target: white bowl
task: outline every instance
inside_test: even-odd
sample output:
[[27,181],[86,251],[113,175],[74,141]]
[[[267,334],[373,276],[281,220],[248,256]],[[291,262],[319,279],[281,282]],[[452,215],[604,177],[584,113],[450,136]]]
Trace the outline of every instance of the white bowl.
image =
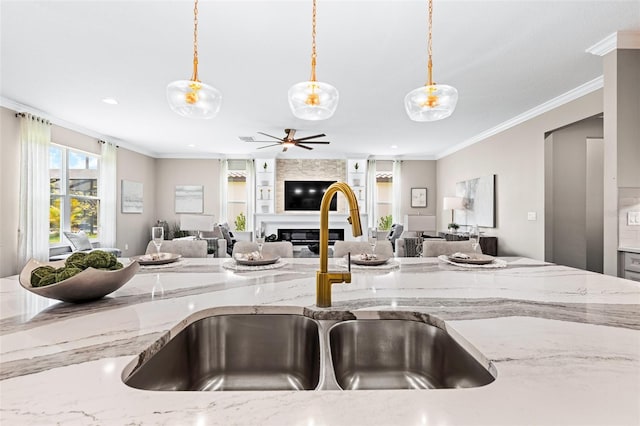
[[45,297],[73,303],[79,303],[99,299],[121,287],[133,277],[140,267],[138,262],[134,261],[121,269],[112,271],[96,269],[90,267],[67,279],[50,285],[39,287],[32,287],[30,280],[32,271],[36,268],[42,266],[50,266],[57,268],[64,266],[65,261],[43,262],[31,259],[22,270],[19,276],[19,281],[23,288],[38,295]]

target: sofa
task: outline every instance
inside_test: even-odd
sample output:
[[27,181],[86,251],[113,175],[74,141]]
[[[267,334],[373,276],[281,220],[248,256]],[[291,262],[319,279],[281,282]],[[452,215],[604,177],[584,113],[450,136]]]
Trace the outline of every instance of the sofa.
[[[183,257],[192,258],[203,258],[208,257],[211,243],[215,243],[215,248],[212,257],[226,257],[226,239],[196,239],[193,237],[186,237],[163,241],[159,251],[163,252],[179,254]],[[154,242],[150,241],[147,246],[145,254],[149,254],[156,253],[156,248]]]

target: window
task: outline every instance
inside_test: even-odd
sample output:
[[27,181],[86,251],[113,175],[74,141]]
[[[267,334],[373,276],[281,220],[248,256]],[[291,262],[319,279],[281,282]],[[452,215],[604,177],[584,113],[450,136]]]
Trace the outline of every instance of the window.
[[99,156],[75,150],[51,143],[50,150],[49,170],[50,180],[50,223],[49,240],[50,244],[62,243],[62,231],[70,231],[74,232],[83,231],[92,239],[98,238],[99,228],[98,220],[100,200],[98,196]]
[[386,218],[393,215],[393,179],[392,172],[380,171],[376,171],[376,203],[375,210],[378,219],[376,223],[378,227],[387,229],[387,226],[391,226],[391,221]]
[[227,185],[227,219],[230,227],[236,231],[246,231],[248,211],[247,195],[248,193],[247,179],[246,160],[229,160],[228,164]]

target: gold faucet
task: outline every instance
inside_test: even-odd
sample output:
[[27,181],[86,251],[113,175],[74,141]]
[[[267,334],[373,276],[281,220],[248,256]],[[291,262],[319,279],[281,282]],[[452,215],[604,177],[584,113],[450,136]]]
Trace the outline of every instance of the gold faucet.
[[322,198],[320,212],[320,239],[319,243],[320,269],[316,274],[316,305],[319,307],[331,307],[331,285],[335,283],[351,283],[351,272],[328,272],[328,233],[329,231],[328,220],[329,209],[331,200],[338,191],[342,192],[346,197],[349,204],[349,216],[348,221],[352,226],[352,232],[355,237],[362,235],[362,230],[357,199],[352,189],[345,182],[338,182],[329,186]]

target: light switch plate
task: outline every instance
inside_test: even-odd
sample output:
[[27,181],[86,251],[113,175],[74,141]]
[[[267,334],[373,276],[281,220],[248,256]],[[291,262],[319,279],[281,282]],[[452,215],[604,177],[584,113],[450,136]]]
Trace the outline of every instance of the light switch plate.
[[627,225],[630,226],[640,226],[640,211],[629,211],[627,215]]
[[537,220],[537,216],[536,212],[528,212],[527,216],[527,220],[532,221],[533,221]]

